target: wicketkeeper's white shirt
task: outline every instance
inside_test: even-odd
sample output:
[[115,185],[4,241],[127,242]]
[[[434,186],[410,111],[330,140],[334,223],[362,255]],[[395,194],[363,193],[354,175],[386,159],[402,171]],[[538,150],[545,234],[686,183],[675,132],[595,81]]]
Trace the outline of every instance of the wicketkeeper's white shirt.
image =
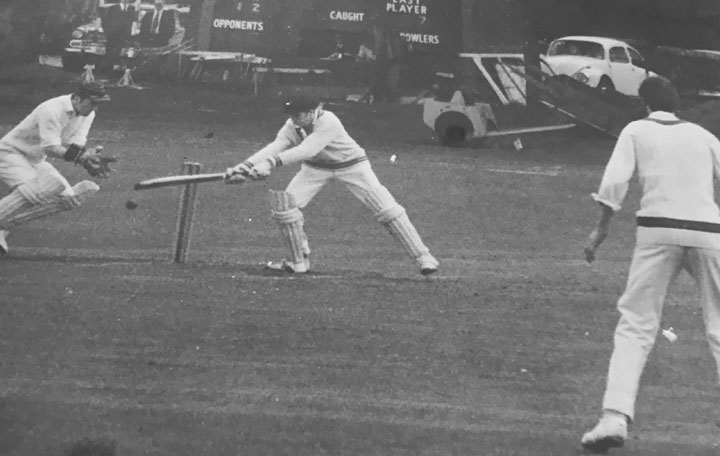
[[[607,166],[598,192],[591,195],[594,199],[618,212],[626,195],[631,178],[636,174],[642,187],[640,207],[636,215],[640,218],[656,218],[720,224],[720,211],[714,197],[714,178],[720,178],[720,140],[707,130],[693,123],[680,121],[674,114],[666,112],[652,112],[648,118],[632,122],[622,130]],[[638,230],[638,242],[668,244],[720,249],[720,234],[689,229],[646,227],[640,226]]]
[[21,153],[32,163],[38,163],[46,159],[45,147],[57,145],[66,147],[72,144],[83,146],[87,143],[87,136],[92,125],[95,115],[94,111],[87,116],[81,116],[76,113],[71,103],[71,95],[64,95],[47,100],[39,105],[22,121],[0,140],[0,150],[11,152]]

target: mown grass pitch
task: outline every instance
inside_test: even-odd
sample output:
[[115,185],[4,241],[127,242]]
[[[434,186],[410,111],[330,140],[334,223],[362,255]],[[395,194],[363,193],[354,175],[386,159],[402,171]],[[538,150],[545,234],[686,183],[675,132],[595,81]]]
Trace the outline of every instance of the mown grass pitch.
[[[201,185],[188,264],[172,265],[172,249],[178,192],[172,188],[135,194],[132,184],[145,178],[177,173],[184,158],[203,163],[205,170],[219,170],[236,163],[273,136],[282,119],[273,101],[237,98],[211,90],[154,89],[141,92],[116,90],[113,103],[100,112],[92,137],[121,158],[117,174],[104,183],[100,195],[78,211],[33,224],[11,233],[11,253],[0,260],[0,411],[0,455],[61,454],[86,441],[121,455],[421,455],[580,455],[579,437],[597,418],[616,317],[614,305],[623,288],[633,242],[633,216],[638,196],[632,193],[595,265],[582,263],[582,244],[597,215],[588,193],[595,190],[613,142],[572,132],[522,138],[526,148],[520,153],[500,142],[490,149],[446,149],[434,144],[417,107],[334,106],[350,131],[367,149],[378,175],[400,201],[442,263],[438,277],[423,279],[398,245],[349,194],[338,187],[326,188],[305,212],[313,254],[314,273],[298,277],[268,274],[261,265],[283,255],[282,243],[268,213],[267,189],[284,187],[296,168],[280,170],[266,182],[230,187],[219,184]],[[663,326],[674,326],[679,338],[674,344],[660,337],[648,365],[629,442],[617,455],[713,455],[718,453],[718,393],[713,362],[703,338],[700,310],[690,281],[684,276],[668,298]],[[0,125],[11,125],[27,112],[20,108],[0,114]],[[80,169],[58,164],[73,182],[83,177]],[[130,196],[140,204],[133,212],[123,207]]]

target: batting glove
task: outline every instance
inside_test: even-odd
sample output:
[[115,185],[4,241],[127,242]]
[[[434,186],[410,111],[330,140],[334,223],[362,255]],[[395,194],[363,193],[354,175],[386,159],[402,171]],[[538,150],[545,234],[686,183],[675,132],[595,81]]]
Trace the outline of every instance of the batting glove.
[[246,181],[251,171],[252,165],[246,162],[244,162],[239,164],[234,167],[228,168],[225,172],[225,184],[240,184]]
[[272,158],[267,159],[259,163],[253,167],[250,173],[250,177],[254,180],[263,180],[268,177],[271,173],[271,169],[277,164],[276,159]]

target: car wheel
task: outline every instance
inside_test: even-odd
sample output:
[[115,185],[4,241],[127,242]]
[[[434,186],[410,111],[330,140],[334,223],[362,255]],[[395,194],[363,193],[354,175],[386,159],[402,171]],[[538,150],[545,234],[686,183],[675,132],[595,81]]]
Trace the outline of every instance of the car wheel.
[[605,77],[603,77],[598,84],[597,89],[602,95],[604,95],[610,92],[615,90],[614,84],[612,82],[609,78]]

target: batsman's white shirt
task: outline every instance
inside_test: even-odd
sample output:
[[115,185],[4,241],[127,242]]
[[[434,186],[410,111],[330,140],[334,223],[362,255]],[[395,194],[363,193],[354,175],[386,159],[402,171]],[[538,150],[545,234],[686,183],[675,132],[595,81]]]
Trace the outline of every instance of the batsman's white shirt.
[[20,153],[32,164],[40,163],[46,159],[45,147],[57,145],[65,147],[74,144],[85,146],[88,134],[95,117],[94,111],[87,116],[81,116],[76,113],[71,103],[71,95],[64,95],[47,100],[39,105],[22,121],[0,140],[0,151],[8,153]]
[[[642,188],[640,208],[636,214],[639,220],[650,218],[684,222],[703,222],[711,224],[720,224],[720,210],[714,199],[714,178],[720,178],[720,140],[707,130],[693,123],[680,121],[675,115],[667,112],[652,112],[648,118],[632,122],[625,127],[619,137],[607,166],[598,192],[592,195],[594,199],[618,212],[626,195],[631,178],[636,172]],[[705,231],[672,227],[656,227],[638,226],[637,243],[667,244],[720,250],[720,234]]]
[[270,157],[274,157],[280,160],[281,164],[289,164],[300,162],[318,168],[333,169],[358,163],[367,159],[366,153],[348,133],[341,122],[335,114],[329,111],[320,111],[311,131],[306,131],[295,126],[290,118],[279,131],[274,141],[246,160],[254,165]]

